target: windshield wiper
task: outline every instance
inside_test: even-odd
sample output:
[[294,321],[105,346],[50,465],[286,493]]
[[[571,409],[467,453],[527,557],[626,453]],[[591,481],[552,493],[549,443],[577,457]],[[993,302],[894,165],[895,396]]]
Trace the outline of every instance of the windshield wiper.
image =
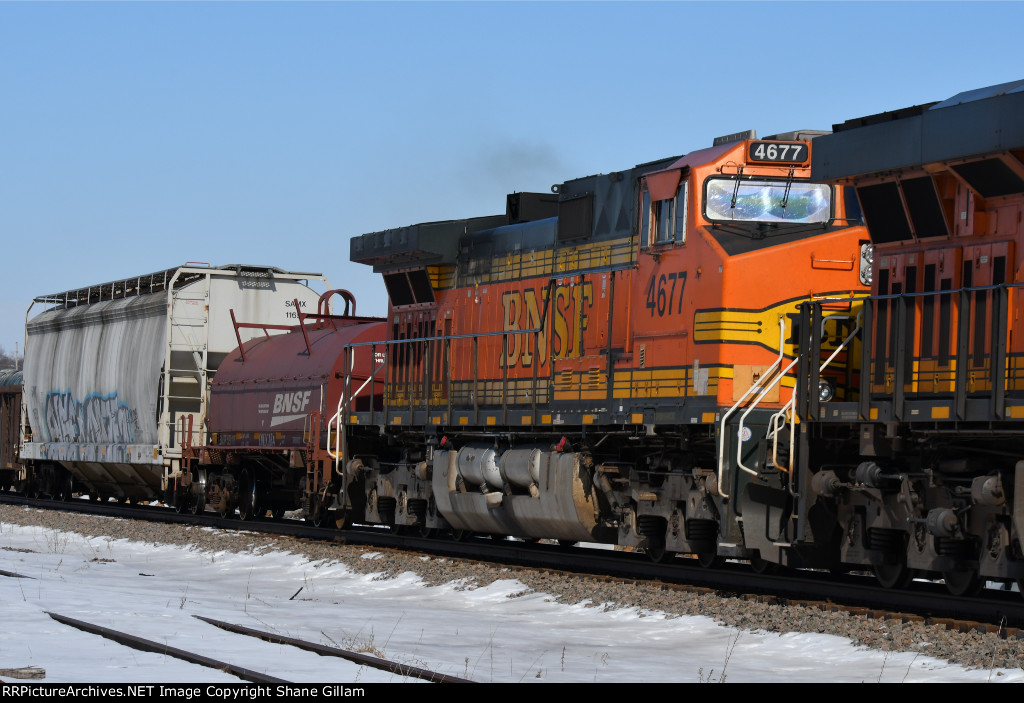
[[736,204],[738,195],[738,191],[741,181],[743,171],[743,167],[739,167],[737,172],[737,176],[735,180],[734,189],[731,202],[730,209],[735,209]]
[[790,169],[787,179],[783,198],[781,203],[781,207],[784,212],[786,208],[788,203],[788,199],[794,179],[795,169]]

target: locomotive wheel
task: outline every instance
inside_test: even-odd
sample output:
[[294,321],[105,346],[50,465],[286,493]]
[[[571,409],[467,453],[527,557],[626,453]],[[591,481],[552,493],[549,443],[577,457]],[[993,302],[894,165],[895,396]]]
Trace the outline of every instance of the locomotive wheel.
[[758,575],[773,573],[778,570],[778,565],[772,562],[765,560],[758,555],[750,558],[750,568]]
[[696,551],[696,555],[699,565],[705,568],[716,568],[721,565],[722,561],[717,552],[717,545],[716,545]]
[[963,570],[959,571],[949,571],[943,572],[943,576],[947,590],[953,595],[957,596],[972,597],[977,595],[981,590],[984,585],[985,580],[980,576],[976,570]]
[[880,585],[888,589],[903,589],[910,585],[914,576],[914,570],[909,568],[904,564],[875,564],[872,568],[875,575]]
[[653,562],[661,564],[671,561],[677,554],[673,551],[667,550],[665,544],[660,544],[658,545],[648,545],[645,549],[646,553]]

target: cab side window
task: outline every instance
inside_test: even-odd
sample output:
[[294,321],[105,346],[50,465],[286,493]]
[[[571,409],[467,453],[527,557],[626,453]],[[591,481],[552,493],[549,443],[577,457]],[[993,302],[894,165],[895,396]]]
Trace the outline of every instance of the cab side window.
[[644,188],[641,209],[640,236],[641,247],[646,248],[651,245],[676,244],[684,244],[686,240],[686,229],[688,210],[687,203],[688,189],[687,179],[683,179],[673,198],[651,201],[648,191]]

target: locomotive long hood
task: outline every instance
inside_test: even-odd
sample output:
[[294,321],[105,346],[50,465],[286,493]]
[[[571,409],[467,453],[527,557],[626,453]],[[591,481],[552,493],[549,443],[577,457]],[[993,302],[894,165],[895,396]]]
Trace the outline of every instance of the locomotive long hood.
[[839,180],[930,163],[938,163],[979,154],[1024,148],[1024,123],[1018,118],[1024,111],[1024,80],[960,93],[946,101],[850,120],[835,127],[835,134],[817,138],[812,156],[813,179],[820,181]]

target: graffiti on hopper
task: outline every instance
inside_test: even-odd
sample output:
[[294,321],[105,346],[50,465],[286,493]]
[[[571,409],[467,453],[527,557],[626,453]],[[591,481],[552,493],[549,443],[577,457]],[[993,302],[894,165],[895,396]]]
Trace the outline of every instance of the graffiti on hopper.
[[70,392],[50,392],[46,399],[46,423],[50,437],[50,441],[111,444],[120,443],[133,443],[133,427],[137,421],[137,413],[124,403],[118,403],[116,392],[109,396],[93,394],[78,403]]

